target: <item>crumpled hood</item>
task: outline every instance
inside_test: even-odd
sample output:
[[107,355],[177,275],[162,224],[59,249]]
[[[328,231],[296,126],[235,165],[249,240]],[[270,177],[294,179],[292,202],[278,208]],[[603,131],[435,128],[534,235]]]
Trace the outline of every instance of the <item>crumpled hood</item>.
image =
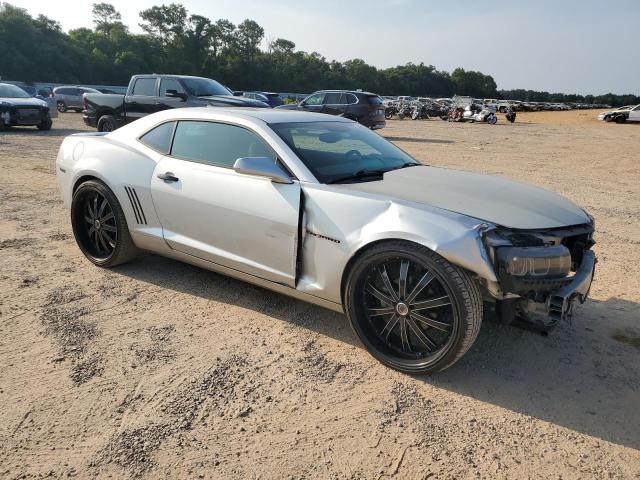
[[48,107],[48,104],[43,100],[34,97],[24,98],[0,97],[0,104],[7,103],[13,106],[19,106],[42,107]]
[[418,166],[385,173],[383,180],[343,185],[347,188],[429,205],[469,216],[509,228],[522,229],[554,228],[589,223],[590,219],[583,210],[569,200],[553,192],[526,184],[494,176],[436,167]]
[[251,99],[244,97],[233,96],[231,95],[227,96],[219,95],[221,96],[199,97],[199,99],[208,103],[215,106],[244,107],[264,108],[268,108],[269,106],[263,102],[257,100]]

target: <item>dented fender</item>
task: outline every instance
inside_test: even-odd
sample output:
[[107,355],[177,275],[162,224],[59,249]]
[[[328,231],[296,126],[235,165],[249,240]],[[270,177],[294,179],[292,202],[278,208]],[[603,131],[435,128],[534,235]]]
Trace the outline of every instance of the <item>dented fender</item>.
[[304,200],[303,233],[301,256],[302,267],[297,285],[298,289],[334,302],[341,303],[342,299],[341,285],[344,271],[351,259],[364,248],[374,243],[385,240],[405,240],[423,245],[456,265],[472,272],[491,283],[496,283],[497,279],[482,240],[483,233],[494,226],[484,221],[427,205],[388,199],[381,196],[348,192],[330,185],[304,184],[303,188]]

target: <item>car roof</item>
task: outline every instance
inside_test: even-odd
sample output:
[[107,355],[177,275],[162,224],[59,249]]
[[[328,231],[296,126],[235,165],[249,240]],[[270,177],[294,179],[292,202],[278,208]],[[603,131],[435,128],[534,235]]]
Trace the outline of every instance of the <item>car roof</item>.
[[321,93],[345,93],[360,94],[370,96],[379,96],[379,95],[371,92],[354,90],[336,89],[330,90],[332,89],[328,90],[321,90],[314,92],[314,94]]
[[231,107],[190,107],[164,110],[144,117],[129,125],[137,124],[142,126],[143,123],[151,125],[173,120],[189,119],[194,120],[227,120],[239,119],[262,122],[269,124],[319,122],[340,122],[351,123],[351,120],[341,117],[325,114],[283,109],[257,108],[245,107],[238,108]]

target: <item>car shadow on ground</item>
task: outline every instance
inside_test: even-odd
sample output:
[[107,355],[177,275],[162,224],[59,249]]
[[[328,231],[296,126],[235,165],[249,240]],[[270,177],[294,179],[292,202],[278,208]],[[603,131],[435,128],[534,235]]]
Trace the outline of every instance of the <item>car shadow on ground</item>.
[[55,127],[55,119],[54,121],[54,125],[51,130],[45,131],[38,130],[35,126],[24,126],[16,127],[14,126],[7,128],[0,133],[0,137],[12,135],[27,135],[39,137],[65,137],[72,134],[86,132],[83,130],[63,128],[61,129]]
[[[614,298],[604,301],[589,301],[579,309],[571,324],[563,323],[546,337],[534,332],[485,321],[478,339],[469,352],[453,367],[436,375],[412,377],[417,381],[542,420],[559,426],[631,448],[640,449],[640,373],[638,367],[640,363],[640,331],[637,320],[640,316],[640,304]],[[351,345],[362,347],[343,315],[214,273],[173,260],[149,254],[139,261],[119,267],[113,271],[146,283],[218,302],[240,306],[313,331]]]

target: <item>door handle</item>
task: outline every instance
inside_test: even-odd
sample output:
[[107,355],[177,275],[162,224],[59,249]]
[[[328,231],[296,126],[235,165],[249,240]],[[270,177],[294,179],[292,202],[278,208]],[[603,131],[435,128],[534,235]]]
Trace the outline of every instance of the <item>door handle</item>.
[[158,178],[168,183],[175,182],[179,181],[179,178],[175,176],[172,172],[165,172],[167,173],[162,173],[157,175],[157,179]]

